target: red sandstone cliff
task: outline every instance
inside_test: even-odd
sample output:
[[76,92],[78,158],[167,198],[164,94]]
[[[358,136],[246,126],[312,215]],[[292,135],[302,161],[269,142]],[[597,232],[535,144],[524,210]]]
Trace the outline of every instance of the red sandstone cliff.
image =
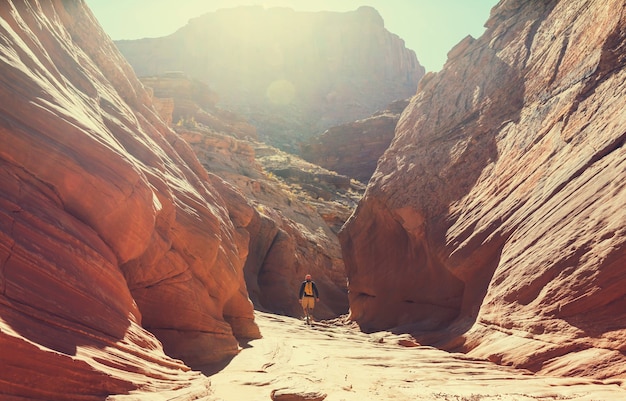
[[364,328],[378,329],[407,325],[402,329],[420,334],[423,340],[483,358],[546,373],[600,377],[626,377],[626,208],[626,113],[626,10],[623,0],[522,1],[504,0],[493,10],[484,35],[477,40],[468,37],[453,49],[442,72],[427,75],[398,124],[394,141],[382,158],[359,207],[340,234],[349,281],[351,314]]
[[241,213],[233,223],[225,200],[215,188],[224,183],[208,175],[186,143],[157,118],[150,97],[82,1],[50,1],[23,0],[3,2],[0,10],[0,280],[0,394],[25,399],[102,399],[109,394],[123,394],[133,390],[163,393],[176,389],[179,399],[195,398],[208,394],[208,380],[185,366],[212,362],[238,352],[237,338],[259,337],[244,282],[243,265],[247,255],[248,235],[238,227],[250,223],[251,213]]
[[369,181],[376,168],[377,162],[380,157],[389,146],[394,136],[395,128],[402,112],[408,104],[408,100],[399,100],[391,104],[384,110],[380,111],[365,119],[344,124],[330,128],[320,136],[312,138],[301,146],[301,154],[304,159],[328,169],[353,178],[365,183]]
[[240,113],[254,123],[261,139],[270,144],[297,152],[296,142],[335,125],[364,118],[395,100],[412,96],[424,71],[412,50],[406,48],[402,39],[386,30],[382,19],[376,10],[366,6],[351,12],[299,12],[286,8],[266,8],[255,6],[224,9],[195,18],[175,33],[167,37],[115,42],[139,76],[159,75],[168,71],[183,71],[191,77],[207,83],[220,95],[220,107]]

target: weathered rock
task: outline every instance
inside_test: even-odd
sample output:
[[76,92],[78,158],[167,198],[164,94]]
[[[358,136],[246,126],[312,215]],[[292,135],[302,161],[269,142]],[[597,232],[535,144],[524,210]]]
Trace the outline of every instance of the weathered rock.
[[415,94],[417,82],[425,74],[413,51],[405,48],[404,41],[386,30],[378,12],[370,7],[362,7],[352,12],[299,12],[286,8],[267,8],[257,6],[223,9],[196,18],[168,37],[115,42],[139,76],[154,76],[170,71],[183,71],[191,77],[209,84],[220,96],[220,106],[234,111],[253,121],[263,141],[296,153],[298,149],[297,142],[334,125],[365,118],[398,98],[407,98]]
[[309,391],[299,391],[296,389],[286,388],[282,388],[271,391],[270,398],[274,401],[323,401],[327,396],[327,394],[321,392]]
[[348,275],[352,317],[369,330],[405,325],[403,330],[418,334],[418,341],[467,352],[473,356],[545,373],[572,376],[623,377],[626,372],[626,278],[623,267],[626,262],[626,166],[625,141],[626,121],[623,109],[626,99],[626,11],[623,1],[549,1],[540,3],[509,0],[501,2],[493,11],[484,35],[476,40],[468,37],[452,50],[442,72],[427,75],[398,124],[393,144],[382,158],[360,205],[340,235]]
[[301,146],[301,155],[306,160],[331,170],[366,183],[368,182],[375,170],[379,158],[389,146],[394,137],[395,128],[402,112],[408,104],[408,100],[401,100],[391,104],[383,111],[378,112],[365,119],[336,126],[329,129],[320,136],[312,138]]
[[82,1],[6,1],[0,8],[0,143],[0,371],[0,394],[17,399],[100,399],[114,393],[175,391],[179,400],[208,396],[208,379],[186,366],[212,362],[238,352],[238,337],[259,337],[242,272],[249,242],[230,219],[226,203],[212,184],[218,181],[206,173],[188,145],[157,117],[149,95]]

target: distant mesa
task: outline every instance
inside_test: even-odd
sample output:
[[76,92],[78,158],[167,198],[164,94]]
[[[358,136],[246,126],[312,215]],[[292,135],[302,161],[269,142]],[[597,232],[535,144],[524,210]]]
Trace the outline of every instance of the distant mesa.
[[335,125],[365,118],[395,100],[413,96],[424,71],[412,50],[406,48],[402,39],[386,30],[378,12],[370,7],[362,7],[355,11],[343,13],[329,12],[298,12],[284,8],[252,7],[224,9],[195,18],[172,35],[159,38],[117,41],[116,45],[133,67],[138,76],[154,76],[182,71],[190,77],[206,84],[220,96],[219,107],[244,115],[257,128],[259,138],[267,143],[295,153],[299,151],[298,143]]

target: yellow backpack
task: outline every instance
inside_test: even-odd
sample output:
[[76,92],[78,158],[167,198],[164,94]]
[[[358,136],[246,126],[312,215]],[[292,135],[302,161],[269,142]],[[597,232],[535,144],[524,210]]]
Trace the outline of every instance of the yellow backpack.
[[304,293],[308,296],[313,296],[313,284],[311,281],[307,281],[305,284]]

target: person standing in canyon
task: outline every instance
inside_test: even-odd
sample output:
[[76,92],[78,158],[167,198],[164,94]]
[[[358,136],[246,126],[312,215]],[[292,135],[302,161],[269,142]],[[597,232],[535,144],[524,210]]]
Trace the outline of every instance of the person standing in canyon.
[[307,324],[311,324],[312,318],[311,313],[314,308],[316,301],[319,301],[319,293],[317,287],[310,274],[306,274],[305,279],[302,283],[300,287],[299,294],[299,301],[303,309],[305,315],[305,319]]

